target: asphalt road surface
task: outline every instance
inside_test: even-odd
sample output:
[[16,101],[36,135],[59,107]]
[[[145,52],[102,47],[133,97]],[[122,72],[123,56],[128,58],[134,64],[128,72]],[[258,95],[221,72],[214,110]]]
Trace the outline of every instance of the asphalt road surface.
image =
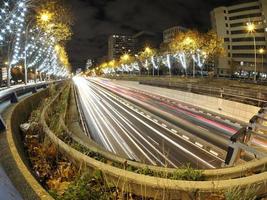
[[153,116],[136,109],[130,104],[125,102],[114,93],[118,92],[121,94],[126,93],[133,98],[143,101],[147,100],[149,104],[159,108],[167,109],[167,113],[178,114],[175,112],[180,112],[181,116],[185,122],[188,121],[190,122],[183,126],[193,126],[190,121],[192,118],[193,123],[199,123],[197,129],[200,129],[201,125],[205,127],[202,131],[208,128],[213,131],[228,131],[228,126],[219,128],[216,121],[214,126],[207,126],[211,121],[206,121],[202,123],[198,121],[194,121],[196,116],[182,109],[177,111],[169,106],[143,95],[114,87],[120,91],[112,92],[82,77],[75,77],[74,79],[84,116],[87,124],[89,128],[91,137],[99,144],[111,152],[130,159],[154,165],[173,167],[177,167],[185,165],[189,163],[193,167],[203,169],[220,167],[224,160],[207,151],[183,138],[178,135],[175,129],[170,129],[164,124],[160,124]]

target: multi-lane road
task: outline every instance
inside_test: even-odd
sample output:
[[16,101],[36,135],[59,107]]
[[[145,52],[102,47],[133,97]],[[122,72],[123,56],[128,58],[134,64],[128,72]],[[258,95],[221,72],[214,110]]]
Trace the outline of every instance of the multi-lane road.
[[[147,94],[137,92],[129,88],[121,87],[105,81],[94,79],[86,79],[82,77],[75,77],[74,80],[85,119],[90,131],[90,136],[98,143],[108,150],[123,157],[149,164],[173,167],[177,167],[189,163],[194,167],[199,168],[215,168],[220,167],[224,160],[216,152],[203,149],[199,143],[192,143],[186,136],[181,137],[180,131],[182,130],[207,141],[221,149],[226,150],[229,137],[238,130],[240,126],[221,119],[212,117],[192,108],[190,108],[181,103],[175,104],[172,102],[164,102],[158,97]],[[177,124],[170,123],[135,105],[145,104],[161,112],[165,112],[177,119]]]

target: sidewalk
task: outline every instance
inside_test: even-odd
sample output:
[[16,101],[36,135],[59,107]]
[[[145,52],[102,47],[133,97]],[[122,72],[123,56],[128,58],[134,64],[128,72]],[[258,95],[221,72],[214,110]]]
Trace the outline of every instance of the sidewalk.
[[7,176],[4,170],[0,164],[0,199],[5,200],[23,200],[21,196],[14,186],[13,185],[9,178]]

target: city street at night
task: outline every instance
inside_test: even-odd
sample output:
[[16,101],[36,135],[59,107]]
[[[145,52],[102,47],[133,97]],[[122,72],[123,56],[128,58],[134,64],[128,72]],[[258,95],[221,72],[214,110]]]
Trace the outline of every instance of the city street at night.
[[167,0],[163,1],[109,0],[0,0],[0,200],[178,200],[267,200],[267,45],[267,0]]

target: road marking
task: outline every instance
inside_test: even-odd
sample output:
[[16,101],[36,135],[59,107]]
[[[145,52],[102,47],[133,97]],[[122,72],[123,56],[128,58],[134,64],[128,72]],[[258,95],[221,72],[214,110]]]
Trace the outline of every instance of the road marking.
[[202,148],[203,148],[203,145],[197,142],[195,142],[196,145]]
[[162,123],[161,125],[166,128],[167,126],[167,125]]
[[220,155],[216,152],[212,150],[210,150],[210,153],[215,154],[213,155],[217,156]]
[[181,136],[187,140],[189,140],[189,137],[188,137],[184,135]]
[[170,130],[174,133],[177,133],[177,131],[173,129]]
[[[208,165],[212,167],[213,168],[215,167],[211,165],[210,164],[205,162],[205,161],[193,154],[187,150],[183,148],[182,149],[184,150],[192,155],[198,159],[204,162]],[[192,144],[199,148],[203,150],[203,148],[201,148],[189,140],[189,137],[188,137],[184,135],[183,136],[184,140],[185,139]],[[205,151],[205,152],[210,154],[214,156],[214,155],[218,155],[218,153],[214,152],[212,153],[206,150]],[[173,129],[174,130],[172,130],[165,128],[167,130],[174,133],[177,132],[177,131]],[[167,138],[166,137],[166,136],[161,134],[162,136],[163,137],[172,143],[173,143],[172,141]],[[154,119],[150,119],[151,121],[158,122],[158,120]],[[161,133],[159,132],[155,129],[151,127],[152,129],[158,133]],[[158,123],[156,124],[160,126],[162,124]],[[135,111],[137,110],[138,111],[138,109],[132,109]],[[132,116],[136,118],[135,116],[131,114]],[[179,144],[179,148],[182,148],[180,146]],[[127,112],[126,110],[122,108],[124,110]],[[138,113],[140,114],[141,113],[137,112]],[[218,158],[218,159],[222,160],[219,158]],[[116,104],[119,106],[117,103]],[[188,108],[187,105],[186,107]],[[181,137],[180,135],[179,137]],[[176,143],[175,145],[177,145]]]

